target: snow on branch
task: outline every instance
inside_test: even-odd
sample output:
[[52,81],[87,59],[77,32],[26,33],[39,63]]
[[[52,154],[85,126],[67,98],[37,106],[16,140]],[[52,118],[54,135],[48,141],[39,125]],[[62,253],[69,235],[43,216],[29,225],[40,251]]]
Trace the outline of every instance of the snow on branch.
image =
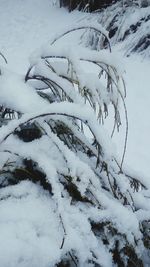
[[[45,217],[39,212],[38,223],[33,215],[29,219],[27,214],[27,220],[29,220],[29,231],[33,239],[33,227],[36,234],[34,239],[39,245],[40,251],[46,236],[46,256],[42,258],[45,266],[72,266],[103,267],[122,266],[129,267],[133,261],[136,267],[143,266],[143,255],[147,255],[148,225],[150,207],[148,203],[149,192],[147,187],[138,179],[132,177],[123,172],[123,165],[124,153],[120,165],[116,160],[111,139],[103,129],[101,124],[108,115],[110,106],[114,109],[114,126],[112,135],[115,129],[121,126],[120,109],[121,102],[125,110],[127,124],[127,112],[125,104],[126,91],[122,73],[113,55],[107,51],[95,52],[86,48],[66,47],[60,50],[53,44],[59,39],[70,32],[81,29],[90,28],[98,29],[94,26],[83,25],[71,28],[53,38],[51,45],[32,60],[31,66],[24,77],[12,74],[3,69],[0,79],[1,86],[0,97],[0,103],[3,108],[1,112],[2,116],[7,108],[17,113],[18,117],[10,117],[7,122],[0,130],[0,167],[1,205],[4,210],[4,205],[14,207],[15,201],[19,202],[18,209],[27,209],[26,204],[34,208],[38,206],[44,211]],[[27,263],[29,259],[23,248],[18,257]],[[23,245],[23,236],[19,236],[19,244]],[[126,135],[124,154],[126,148],[127,136],[127,130]],[[21,215],[17,215],[18,221],[22,220]],[[16,237],[18,232],[15,227]],[[8,218],[12,224],[12,218]]]

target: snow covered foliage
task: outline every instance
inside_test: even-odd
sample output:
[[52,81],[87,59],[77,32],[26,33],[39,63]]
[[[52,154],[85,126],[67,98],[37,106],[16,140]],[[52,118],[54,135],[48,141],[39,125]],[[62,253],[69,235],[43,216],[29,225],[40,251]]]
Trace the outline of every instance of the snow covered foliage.
[[100,8],[105,8],[115,2],[117,1],[115,0],[58,0],[60,4],[60,7],[66,7],[71,11],[75,9],[87,11],[91,12],[95,10],[102,9]]
[[60,267],[74,266],[83,267],[134,267],[149,266],[150,260],[148,252],[149,245],[150,195],[150,186],[139,179],[123,172],[123,157],[120,164],[116,158],[111,139],[101,126],[105,117],[109,115],[110,107],[114,109],[114,129],[119,128],[121,121],[119,110],[122,102],[125,109],[125,88],[122,73],[112,53],[105,51],[95,51],[81,47],[61,47],[56,43],[65,35],[75,30],[89,28],[102,33],[108,41],[107,32],[95,23],[88,26],[85,22],[75,27],[69,28],[63,33],[55,35],[49,45],[35,53],[31,58],[31,66],[24,77],[5,70],[1,67],[0,84],[0,90],[1,120],[4,125],[0,128],[0,241],[1,247],[0,262],[3,267],[30,267],[51,267],[55,266]]
[[[150,1],[118,1],[116,3],[106,8],[107,9],[100,10],[94,15],[88,17],[93,21],[97,21],[106,28],[109,32],[109,36],[111,40],[111,44],[112,46],[117,44],[116,48],[125,51],[125,55],[129,56],[132,53],[138,53],[145,57],[150,57]],[[99,38],[96,34],[93,38],[91,33],[89,38],[88,45],[92,46],[93,49],[100,49],[103,45],[105,48],[106,44],[104,38],[99,40]]]

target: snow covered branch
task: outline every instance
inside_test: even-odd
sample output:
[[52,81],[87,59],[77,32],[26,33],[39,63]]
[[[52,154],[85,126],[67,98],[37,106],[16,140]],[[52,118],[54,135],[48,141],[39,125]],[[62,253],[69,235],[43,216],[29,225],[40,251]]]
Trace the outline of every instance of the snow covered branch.
[[[28,210],[28,205],[42,210],[36,218],[32,215],[30,223],[35,232],[34,238],[41,244],[46,242],[49,249],[46,256],[47,262],[45,266],[95,267],[130,266],[143,266],[143,255],[147,256],[148,242],[148,233],[150,205],[148,203],[150,189],[139,180],[123,172],[123,159],[121,165],[117,162],[110,137],[103,129],[101,125],[105,117],[109,115],[109,109],[112,105],[114,112],[114,126],[113,131],[121,126],[120,107],[122,102],[126,113],[125,98],[126,94],[125,85],[119,66],[110,52],[97,52],[84,48],[78,47],[58,49],[54,42],[65,35],[61,34],[54,38],[49,47],[32,59],[31,65],[24,78],[8,72],[3,69],[0,79],[1,88],[0,95],[1,114],[5,117],[7,109],[14,111],[17,117],[10,116],[6,124],[1,127],[0,134],[0,183],[1,189],[0,202],[1,208],[17,205],[23,209]],[[26,261],[24,246],[20,256]],[[67,30],[65,34],[81,28]],[[23,236],[20,237],[22,244]],[[29,230],[32,236],[33,231]]]

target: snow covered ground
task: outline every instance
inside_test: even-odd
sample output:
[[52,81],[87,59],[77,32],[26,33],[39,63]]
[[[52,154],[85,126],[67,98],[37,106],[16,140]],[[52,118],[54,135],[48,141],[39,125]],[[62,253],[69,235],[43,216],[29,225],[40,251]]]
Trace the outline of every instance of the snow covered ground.
[[132,57],[125,60],[125,65],[126,73],[125,77],[127,86],[127,102],[126,100],[127,105],[129,122],[129,131],[127,151],[126,158],[126,163],[133,169],[140,174],[146,176],[150,181],[150,155],[149,151],[150,145],[150,61],[141,61],[141,58],[137,57]]
[[[8,1],[2,0],[0,2],[0,51],[4,54],[8,61],[8,68],[19,73],[24,73],[27,69],[29,62],[28,60],[32,52],[48,42],[52,34],[60,29],[81,19],[84,15],[79,12],[68,13],[66,10],[52,7],[52,0],[32,0],[32,2],[29,0],[24,1],[22,0],[6,0]],[[125,70],[125,78],[127,86],[127,97],[126,102],[128,111],[129,123],[129,131],[127,151],[125,159],[125,163],[132,169],[148,177],[150,172],[150,155],[149,151],[150,145],[150,117],[150,77],[149,73],[150,69],[150,62],[147,60],[134,55],[134,57],[127,58],[123,58],[122,63]],[[119,135],[117,133],[114,139],[120,153],[122,152],[124,133],[124,129],[122,128]],[[3,64],[3,60],[0,58],[0,63]]]
[[[124,76],[126,83],[127,93],[126,104],[128,112],[129,127],[127,149],[125,159],[125,168],[133,170],[139,175],[143,175],[145,178],[150,180],[150,155],[149,151],[150,145],[150,87],[150,61],[146,60],[142,60],[142,58],[138,56],[130,56],[132,57],[122,59],[122,63],[125,70]],[[120,133],[116,133],[114,139],[118,149],[119,154],[120,156],[123,149],[125,131],[124,127],[120,127]]]
[[29,57],[33,51],[37,49],[49,41],[51,35],[68,24],[72,23],[82,16],[78,12],[72,14],[68,14],[64,9],[52,8],[52,0],[31,0],[33,1],[27,0],[26,1],[20,0],[15,0],[13,1],[9,0],[6,2],[5,0],[1,0],[0,3],[0,51],[4,54],[8,61],[8,67],[15,71],[25,73],[26,69],[27,71]]

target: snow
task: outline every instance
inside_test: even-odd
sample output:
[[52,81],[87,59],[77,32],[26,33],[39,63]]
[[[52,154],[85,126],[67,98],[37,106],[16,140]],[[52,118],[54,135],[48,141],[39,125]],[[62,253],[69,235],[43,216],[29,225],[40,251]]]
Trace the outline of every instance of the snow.
[[[23,267],[28,267],[32,261],[32,266],[35,267],[39,265],[42,267],[49,266],[49,262],[53,263],[53,260],[60,259],[60,252],[59,247],[61,243],[61,229],[58,225],[57,229],[60,229],[60,232],[56,231],[56,224],[54,215],[53,211],[55,208],[53,204],[50,200],[48,196],[42,188],[35,186],[32,182],[26,181],[12,187],[8,187],[1,190],[0,199],[1,197],[0,206],[0,242],[1,246],[0,261],[1,266],[10,267],[18,266]],[[56,251],[59,251],[58,255]],[[11,194],[11,197],[8,196]]]
[[34,89],[30,86],[26,84],[22,76],[13,73],[4,69],[3,70],[1,69],[2,76],[1,74],[0,78],[0,82],[1,86],[0,93],[0,105],[4,105],[13,110],[18,111],[22,113],[26,113],[33,112],[36,110],[39,110],[45,107],[47,103],[45,100],[41,99],[41,97],[37,95],[37,94]]
[[[52,266],[62,258],[70,248],[77,251],[81,259],[80,266],[85,267],[86,261],[92,257],[92,251],[96,253],[97,261],[105,267],[113,267],[111,256],[101,242],[96,239],[91,230],[89,220],[100,221],[111,219],[113,223],[121,233],[125,233],[129,242],[134,245],[134,236],[140,239],[141,235],[138,223],[144,218],[148,219],[149,205],[145,210],[145,191],[142,196],[135,192],[134,200],[138,207],[142,207],[143,211],[132,212],[131,208],[125,207],[114,199],[111,194],[104,194],[101,183],[92,168],[81,154],[71,152],[50,129],[45,121],[43,128],[46,134],[39,140],[34,140],[30,144],[26,144],[12,136],[12,132],[21,124],[37,117],[41,114],[48,114],[59,120],[63,115],[74,116],[84,121],[98,141],[103,143],[104,156],[107,161],[111,160],[113,148],[104,126],[100,126],[94,118],[92,108],[84,106],[83,100],[76,90],[72,91],[72,86],[65,80],[63,84],[65,91],[75,103],[55,103],[50,105],[34,91],[32,86],[25,82],[23,75],[30,65],[38,63],[38,68],[34,68],[35,74],[40,69],[44,75],[56,81],[56,75],[45,68],[42,64],[42,60],[37,62],[37,57],[42,50],[44,44],[51,41],[53,36],[63,28],[67,30],[80,20],[80,24],[86,26],[86,23],[81,23],[83,16],[80,12],[69,13],[63,9],[58,9],[51,6],[51,1],[29,0],[6,0],[0,0],[0,33],[1,39],[0,50],[6,57],[8,61],[8,66],[0,59],[2,74],[0,78],[0,105],[8,104],[10,108],[25,114],[19,120],[12,120],[8,125],[0,128],[0,153],[6,151],[6,159],[13,159],[18,154],[22,157],[32,158],[46,174],[46,179],[51,183],[54,196],[50,199],[47,192],[39,186],[28,181],[1,189],[0,194],[0,244],[2,244],[0,254],[0,264],[4,267],[27,267],[31,265],[35,267],[39,266],[44,267]],[[84,53],[84,50],[77,51],[75,44],[76,34],[71,34],[70,38],[64,36],[64,47],[60,50],[64,57],[70,55],[77,74],[83,85],[91,84],[96,93],[96,84],[90,80],[95,79],[94,74],[79,73],[79,58],[86,60],[90,58],[101,61],[105,60],[108,65],[114,63],[112,67],[119,68],[120,74],[125,70],[124,76],[127,86],[127,106],[129,122],[129,130],[128,143],[124,165],[124,169],[137,173],[141,180],[150,188],[150,181],[149,177],[150,169],[150,155],[149,151],[150,143],[149,135],[150,131],[149,109],[150,93],[150,78],[149,74],[150,62],[136,56],[123,59],[122,52],[118,51],[111,55],[104,51]],[[83,208],[81,203],[75,206],[70,205],[71,199],[62,197],[63,186],[59,182],[58,172],[66,174],[68,170],[82,196],[89,189],[96,195],[97,199],[104,207],[100,214],[96,205],[91,210]],[[123,126],[119,133],[114,136],[114,142],[121,157],[123,148],[125,127]],[[76,60],[72,55],[72,50],[69,51],[67,44],[73,42],[73,50],[76,50]],[[64,234],[63,223],[67,228],[63,249],[61,251],[62,238]],[[125,194],[129,185],[124,186],[124,176],[119,182]],[[52,55],[58,55],[59,44],[50,51]],[[104,91],[103,99],[109,100]],[[15,154],[10,156],[8,148]],[[81,141],[83,136],[76,132]],[[87,137],[86,143],[89,148],[90,144]],[[94,184],[89,180],[94,176]],[[81,179],[81,183],[78,183],[78,175]],[[115,59],[118,54],[119,61]],[[65,118],[68,125],[70,121]],[[33,51],[37,51],[31,57]],[[65,158],[69,159],[66,163]],[[59,83],[62,84],[62,78]],[[116,96],[114,100],[118,101]]]
[[72,14],[68,14],[64,9],[60,9],[52,8],[52,0],[46,0],[43,1],[39,0],[33,0],[32,2],[29,0],[25,1],[21,0],[13,0],[15,1],[8,0],[6,4],[6,0],[1,0],[0,3],[1,16],[0,17],[0,35],[1,39],[0,46],[0,50],[5,56],[8,60],[9,65],[11,69],[15,70],[20,73],[24,72],[27,68],[28,64],[28,58],[33,51],[40,48],[43,44],[48,42],[53,34],[68,24],[72,23],[77,20],[79,16],[79,12]]
[[[0,51],[4,54],[8,61],[8,68],[14,71],[23,73],[29,65],[28,59],[33,52],[38,49],[44,44],[50,40],[53,33],[59,31],[64,27],[66,29],[68,24],[75,24],[75,22],[84,17],[80,12],[74,12],[71,14],[67,13],[64,9],[57,9],[51,6],[50,1],[46,0],[44,1],[35,0],[31,2],[28,0],[24,2],[20,0],[13,1],[9,0],[7,2],[0,0],[0,10],[2,10],[0,18],[0,25],[1,23],[0,32],[1,39],[0,46]],[[150,130],[149,119],[149,93],[148,93],[150,81],[148,70],[150,69],[149,62],[145,60],[141,63],[141,59],[134,56],[134,58],[127,58],[124,62],[123,68],[126,70],[125,79],[127,82],[127,99],[126,101],[128,110],[129,124],[129,131],[128,144],[126,158],[126,163],[133,169],[138,171],[146,177],[150,172],[149,162],[150,158],[148,148],[150,143],[149,134]],[[119,144],[119,151],[121,150],[120,147],[123,142],[124,133],[122,133],[117,135],[117,140],[115,143]],[[4,64],[2,59],[0,59],[1,64]],[[134,109],[133,106],[133,100],[134,102]],[[59,22],[57,19],[59,16]]]
[[[149,178],[150,170],[150,156],[149,152],[150,142],[150,121],[149,117],[150,111],[150,77],[149,73],[150,67],[150,61],[143,59],[138,56],[132,56],[129,58],[123,59],[124,64],[124,68],[126,72],[124,76],[126,84],[127,90],[127,94],[126,103],[128,112],[129,128],[127,149],[125,159],[125,168],[129,167],[133,172],[133,170],[146,181],[150,186],[150,176]],[[123,145],[124,130],[125,130],[122,126],[120,129],[120,133],[116,135],[114,139],[119,151],[123,149]]]
[[[139,229],[137,216],[128,207],[124,207],[110,196],[103,193],[99,180],[95,175],[88,165],[80,161],[59,139],[55,134],[54,138],[48,139],[53,135],[48,127],[48,131],[49,136],[44,136],[39,140],[35,140],[31,143],[26,144],[14,137],[10,137],[0,148],[3,149],[8,146],[13,153],[16,153],[23,157],[31,158],[38,163],[40,168],[43,169],[52,186],[53,197],[49,200],[48,195],[43,190],[32,185],[28,182],[22,183],[17,186],[7,187],[1,190],[1,221],[3,233],[2,238],[10,238],[16,245],[16,251],[12,251],[12,267],[16,264],[20,264],[20,257],[22,257],[24,266],[28,266],[28,262],[32,262],[36,267],[35,256],[39,248],[43,243],[43,236],[47,231],[47,224],[52,225],[46,236],[46,250],[42,255],[43,249],[38,255],[43,262],[43,266],[47,266],[46,258],[53,267],[53,257],[55,261],[60,258],[60,246],[62,234],[61,230],[56,235],[57,227],[59,230],[59,214],[65,226],[66,236],[62,252],[64,254],[71,248],[79,253],[83,267],[87,259],[90,259],[91,250],[98,254],[98,262],[107,267],[112,266],[108,252],[104,248],[102,244],[98,245],[97,239],[93,236],[88,219],[98,222],[110,219],[120,232],[125,234],[129,242],[134,245],[134,235],[139,239],[141,236]],[[62,186],[58,181],[58,172],[65,173],[64,162],[64,157],[68,159],[67,166],[70,170],[70,176],[75,177],[80,176],[82,187],[80,191],[83,192],[84,187],[89,189],[96,195],[97,199],[104,207],[101,213],[96,206],[92,210],[83,208],[80,202],[76,205],[70,205],[71,198],[64,198],[61,194],[62,190]],[[29,250],[23,249],[21,255],[18,246],[23,246],[25,240],[30,245]],[[46,196],[46,204],[44,200],[44,210],[47,213],[47,217],[43,212],[40,218],[43,207],[43,200]],[[56,158],[58,148],[65,153]],[[8,230],[7,234],[4,226],[5,220],[8,220]],[[141,206],[143,199],[139,200],[138,195],[135,197]],[[89,178],[95,182],[94,186],[88,182]],[[7,259],[5,257],[1,259],[5,266]],[[16,241],[14,234],[19,239],[20,245]],[[31,258],[30,252],[33,247],[33,253]],[[29,219],[25,219],[27,214],[30,215]],[[56,219],[58,225],[53,223]],[[25,207],[20,212],[21,206]],[[142,252],[142,245],[139,250]],[[77,183],[74,177],[74,183]],[[50,210],[45,209],[48,206]],[[101,252],[99,254],[99,245]],[[4,246],[4,251],[7,249]],[[52,252],[47,249],[52,249]],[[37,212],[37,205],[39,211]],[[141,218],[140,213],[138,217]],[[38,229],[40,232],[38,235]],[[55,237],[55,243],[53,240]],[[27,208],[28,213],[26,213]],[[24,229],[27,233],[23,231]],[[7,244],[9,250],[9,245]]]
[[[128,56],[138,51],[138,52],[142,57],[149,58],[150,54],[149,43],[150,21],[149,23],[150,16],[149,18],[150,10],[150,3],[148,3],[148,6],[144,8],[140,8],[138,4],[134,5],[133,1],[128,1],[128,6],[123,7],[121,1],[117,1],[116,4],[112,5],[102,12],[100,17],[98,12],[95,16],[92,15],[87,17],[89,21],[98,21],[103,26],[105,25],[106,29],[110,30],[111,41],[110,39],[111,45],[115,45],[115,48],[117,48],[117,51],[121,51],[124,55]],[[91,45],[100,48],[102,42],[97,42],[97,40]]]
[[[128,72],[126,80],[127,80],[128,93],[127,100],[127,105],[129,116],[129,137],[128,144],[127,157],[130,155],[129,161],[131,166],[132,166],[138,171],[148,176],[150,173],[150,163],[149,165],[150,159],[149,155],[150,139],[149,137],[150,133],[150,121],[149,117],[150,113],[150,77],[149,73],[150,67],[150,61],[146,61],[146,60],[142,62],[138,59],[134,59],[130,58],[126,63],[128,68],[127,69]],[[136,74],[134,69],[136,65]]]

